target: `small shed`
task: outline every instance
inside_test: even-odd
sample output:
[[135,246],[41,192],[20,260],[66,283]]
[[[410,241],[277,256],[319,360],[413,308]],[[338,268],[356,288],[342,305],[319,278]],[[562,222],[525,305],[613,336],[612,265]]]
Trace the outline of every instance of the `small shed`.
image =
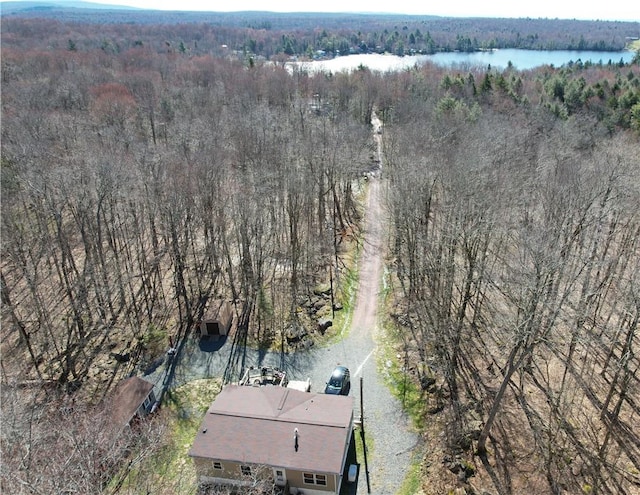
[[222,300],[215,300],[210,302],[203,318],[200,324],[200,337],[211,337],[216,338],[227,335],[231,327],[233,317],[232,306],[228,301]]
[[153,383],[136,376],[132,376],[119,383],[115,390],[111,400],[111,415],[114,422],[119,426],[123,427],[131,423],[132,420],[137,417],[143,417],[150,413],[156,402]]

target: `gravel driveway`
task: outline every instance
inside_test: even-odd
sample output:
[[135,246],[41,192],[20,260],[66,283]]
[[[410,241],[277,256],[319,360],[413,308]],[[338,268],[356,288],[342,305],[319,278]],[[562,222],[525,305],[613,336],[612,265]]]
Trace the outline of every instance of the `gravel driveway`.
[[[367,437],[373,439],[373,451],[368,453],[369,475],[372,495],[394,495],[403,481],[419,438],[412,430],[399,402],[395,400],[385,385],[379,369],[376,348],[378,293],[381,281],[385,219],[382,204],[383,181],[376,177],[370,177],[366,213],[366,225],[363,254],[359,262],[360,279],[352,320],[343,331],[345,335],[338,343],[326,348],[316,348],[291,354],[270,353],[243,349],[241,363],[245,369],[250,366],[275,366],[285,370],[292,379],[301,380],[311,379],[312,392],[321,392],[335,365],[339,363],[350,368],[352,375],[351,395],[355,397],[355,417],[360,418],[360,377],[362,381],[364,412],[364,424]],[[178,387],[196,379],[223,376],[234,347],[230,339],[212,343],[191,338],[184,341],[175,358],[175,366],[170,367],[168,357],[145,377],[155,383],[159,391],[165,387]],[[362,466],[358,486],[358,495],[368,493],[364,459],[358,459]]]

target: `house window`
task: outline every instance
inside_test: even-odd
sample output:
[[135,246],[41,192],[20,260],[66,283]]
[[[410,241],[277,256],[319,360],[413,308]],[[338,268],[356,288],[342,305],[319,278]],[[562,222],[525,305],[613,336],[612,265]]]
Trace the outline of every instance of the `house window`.
[[217,470],[222,470],[222,465],[220,461],[214,461],[213,464],[213,468]]
[[241,471],[242,475],[246,476],[250,476],[251,474],[251,470],[250,466],[245,465],[241,465]]
[[303,473],[303,480],[304,484],[313,485],[326,486],[327,482],[326,475],[322,474],[307,473]]

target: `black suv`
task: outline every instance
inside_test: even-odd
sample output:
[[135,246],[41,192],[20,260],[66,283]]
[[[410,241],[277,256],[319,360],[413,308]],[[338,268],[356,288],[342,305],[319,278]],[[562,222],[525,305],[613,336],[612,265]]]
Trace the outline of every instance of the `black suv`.
[[343,366],[337,366],[334,370],[329,380],[326,385],[325,394],[342,395],[348,395],[350,390],[350,372],[348,368]]

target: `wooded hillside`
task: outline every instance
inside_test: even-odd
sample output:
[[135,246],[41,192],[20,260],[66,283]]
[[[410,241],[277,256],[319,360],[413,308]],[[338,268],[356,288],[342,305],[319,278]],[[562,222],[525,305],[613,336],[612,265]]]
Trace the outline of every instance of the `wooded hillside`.
[[[494,493],[638,493],[640,482],[638,318],[640,314],[640,65],[574,65],[519,73],[512,70],[459,73],[429,65],[384,76],[364,68],[347,74],[309,74],[221,48],[217,29],[206,51],[200,43],[181,50],[182,26],[138,27],[144,38],[123,26],[2,18],[2,32],[2,491],[17,493],[53,493],[71,489],[83,470],[94,469],[79,493],[102,489],[131,445],[118,446],[109,457],[83,443],[82,459],[105,456],[105,464],[71,463],[61,455],[43,462],[52,445],[63,446],[96,427],[78,419],[71,434],[50,426],[71,396],[81,419],[123,377],[150,364],[169,344],[190,332],[211,298],[233,300],[240,333],[261,343],[285,342],[289,330],[314,324],[301,309],[318,283],[343,284],[345,238],[358,235],[361,196],[372,161],[371,121],[374,110],[383,122],[383,176],[389,183],[388,206],[392,221],[389,266],[391,293],[387,324],[393,327],[430,424],[443,426],[441,451],[465,476],[449,479],[441,459],[423,464],[424,493],[443,493],[456,486]],[[245,31],[225,27],[222,32],[245,39]],[[157,434],[146,435],[142,447],[159,442]]]
[[[25,8],[23,2],[3,2],[2,30],[4,39],[14,43],[66,47],[71,40],[77,49],[84,50],[99,47],[108,51],[120,51],[136,46],[150,47],[154,50],[179,50],[195,55],[218,53],[222,45],[246,55],[270,58],[278,55],[312,57],[320,50],[331,56],[355,53],[430,54],[446,51],[470,52],[489,49],[510,48],[541,50],[577,50],[620,51],[640,36],[640,23],[617,21],[584,21],[565,19],[528,19],[452,18],[382,14],[349,14],[247,12],[213,13],[201,12],[172,12],[137,10],[76,9],[59,7]],[[94,35],[97,28],[102,32],[101,36]]]

